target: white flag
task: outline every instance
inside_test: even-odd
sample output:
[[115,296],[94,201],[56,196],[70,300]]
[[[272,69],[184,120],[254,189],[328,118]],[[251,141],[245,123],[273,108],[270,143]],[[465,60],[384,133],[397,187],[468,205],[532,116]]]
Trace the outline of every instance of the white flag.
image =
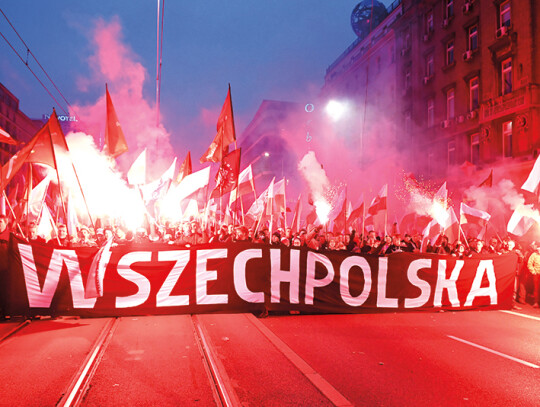
[[128,183],[131,185],[142,185],[146,184],[146,150],[145,148],[138,157],[133,163],[128,171],[127,175]]
[[537,189],[540,182],[540,155],[535,162],[535,163],[527,179],[521,188],[532,193],[535,193]]

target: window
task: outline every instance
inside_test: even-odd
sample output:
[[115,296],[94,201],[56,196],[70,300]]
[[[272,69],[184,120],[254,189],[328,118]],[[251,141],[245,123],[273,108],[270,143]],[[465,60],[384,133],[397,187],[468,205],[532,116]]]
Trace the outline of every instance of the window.
[[448,166],[452,166],[456,164],[456,145],[455,141],[449,141],[448,144],[448,155],[447,153],[448,161]]
[[477,165],[479,164],[480,158],[480,143],[479,138],[480,138],[478,133],[471,135],[471,163]]
[[502,94],[504,95],[512,92],[512,60],[513,59],[509,58],[501,62],[501,68],[502,90]]
[[404,34],[404,48],[405,50],[409,50],[411,46],[411,35],[409,30],[407,29]]
[[455,116],[455,91],[453,88],[447,91],[447,120],[453,119]]
[[432,54],[426,58],[426,76],[429,78],[433,76],[434,74],[434,59]]
[[453,64],[454,62],[454,39],[451,40],[446,43],[446,64],[449,65]]
[[427,125],[428,127],[432,127],[434,124],[435,113],[434,110],[434,99],[429,99],[427,103]]
[[406,66],[405,77],[405,84],[404,82],[405,88],[406,90],[410,89],[411,85],[411,69],[409,65],[407,68]]
[[431,10],[425,14],[425,33],[426,35],[430,35],[434,30],[434,22],[433,11]]
[[435,157],[434,153],[430,151],[429,153],[428,151],[428,167],[427,172],[428,170],[428,176],[432,176],[434,173],[434,166],[436,165],[435,161]]
[[380,73],[381,71],[381,58],[379,55],[376,59],[377,69],[377,73]]
[[445,3],[445,18],[448,19],[454,16],[454,0],[446,0]]
[[507,26],[505,27],[510,27],[511,23],[511,13],[510,0],[507,0],[502,3],[501,3],[499,7],[499,11],[500,27]]
[[502,128],[503,150],[503,156],[506,157],[512,157],[512,129],[513,125],[512,121],[508,121],[503,123]]
[[478,49],[478,25],[474,25],[468,28],[468,50],[469,50],[473,51]]
[[412,121],[411,112],[409,111],[408,110],[405,114],[404,120],[405,130],[407,135],[411,135],[412,131]]
[[469,103],[470,111],[474,110],[479,108],[479,78],[477,77],[473,77],[469,82]]

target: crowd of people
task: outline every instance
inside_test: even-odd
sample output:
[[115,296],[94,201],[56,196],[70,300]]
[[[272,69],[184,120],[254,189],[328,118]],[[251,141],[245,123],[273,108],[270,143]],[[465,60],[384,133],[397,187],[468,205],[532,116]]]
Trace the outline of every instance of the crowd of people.
[[91,228],[82,225],[75,236],[69,235],[66,225],[58,223],[55,236],[48,239],[38,235],[36,223],[29,222],[24,235],[21,228],[11,231],[8,219],[5,215],[0,215],[0,244],[6,247],[11,232],[31,243],[38,243],[67,248],[86,247],[100,247],[110,240],[112,246],[131,244],[158,243],[188,247],[207,243],[248,242],[278,246],[295,247],[304,247],[320,251],[345,251],[356,253],[384,256],[398,252],[425,252],[452,256],[462,259],[488,254],[515,253],[518,257],[518,267],[516,271],[516,301],[523,304],[527,298],[527,289],[532,279],[534,288],[534,306],[538,308],[540,300],[540,243],[533,242],[525,247],[509,238],[502,239],[497,236],[486,241],[478,239],[449,242],[447,236],[441,235],[433,245],[425,242],[423,248],[423,236],[417,233],[412,235],[395,233],[381,237],[374,230],[361,235],[351,228],[348,233],[331,233],[323,225],[316,226],[312,225],[294,232],[291,228],[278,228],[272,232],[268,227],[248,228],[243,225],[202,226],[199,221],[193,220],[163,227],[139,228],[134,232],[118,227]]

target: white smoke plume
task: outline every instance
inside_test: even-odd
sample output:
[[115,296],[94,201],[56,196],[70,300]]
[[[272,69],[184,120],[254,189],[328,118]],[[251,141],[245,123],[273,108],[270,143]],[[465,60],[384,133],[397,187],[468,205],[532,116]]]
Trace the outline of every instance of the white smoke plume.
[[324,200],[327,192],[331,186],[330,180],[328,178],[325,171],[322,166],[318,161],[313,151],[309,151],[301,160],[298,165],[298,169],[308,185],[314,201]]

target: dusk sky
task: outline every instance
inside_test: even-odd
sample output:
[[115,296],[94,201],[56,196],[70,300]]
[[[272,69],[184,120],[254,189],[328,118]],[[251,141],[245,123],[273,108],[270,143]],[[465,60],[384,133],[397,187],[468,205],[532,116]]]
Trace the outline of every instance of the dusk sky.
[[[190,149],[196,162],[214,136],[216,121],[227,92],[227,85],[231,84],[237,134],[241,134],[263,100],[268,99],[307,103],[313,101],[323,85],[326,68],[357,38],[350,25],[350,15],[358,0],[290,0],[248,2],[239,0],[223,1],[165,1],[161,109],[161,123],[169,135],[174,154],[182,159]],[[130,119],[123,110],[124,96],[130,94],[130,104],[142,103],[147,115],[131,110],[131,115],[143,116],[150,120],[155,103],[157,1],[58,1],[50,2],[23,0],[15,2],[3,2],[0,7],[71,105],[86,112],[104,112],[101,108],[107,81],[123,128]],[[63,113],[6,42],[1,40],[0,80],[20,101],[20,109],[31,118],[40,118],[54,107]],[[0,31],[25,59],[26,50],[3,16],[0,16]],[[53,89],[30,56],[29,65],[49,87]],[[55,91],[55,97],[67,106]]]

